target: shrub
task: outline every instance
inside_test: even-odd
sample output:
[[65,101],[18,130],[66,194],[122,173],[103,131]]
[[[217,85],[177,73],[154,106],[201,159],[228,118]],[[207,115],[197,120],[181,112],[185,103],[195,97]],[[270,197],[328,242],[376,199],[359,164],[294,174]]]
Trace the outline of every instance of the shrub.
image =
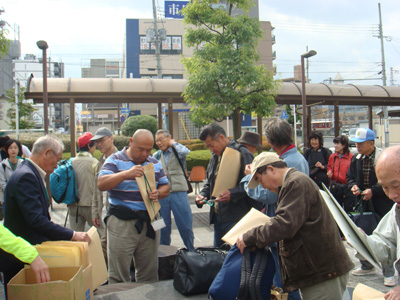
[[211,152],[208,150],[199,150],[197,151],[193,151],[188,154],[186,159],[187,169],[189,171],[195,166],[204,166],[206,169],[211,158]]
[[123,136],[114,135],[114,144],[118,150],[122,150],[125,146],[129,146],[129,138],[131,137]]
[[155,134],[158,129],[157,119],[151,116],[143,115],[138,115],[136,116],[132,116],[127,119],[123,124],[121,128],[122,135],[132,137],[133,134],[139,129],[146,129],[150,131],[155,135]]

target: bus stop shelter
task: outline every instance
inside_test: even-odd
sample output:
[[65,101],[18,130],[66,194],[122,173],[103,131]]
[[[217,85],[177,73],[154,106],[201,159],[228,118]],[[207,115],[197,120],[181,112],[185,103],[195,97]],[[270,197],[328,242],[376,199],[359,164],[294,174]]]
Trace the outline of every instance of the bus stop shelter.
[[[160,112],[162,103],[168,104],[168,113],[170,127],[173,123],[173,103],[185,103],[182,94],[187,83],[187,79],[143,79],[121,78],[47,78],[47,85],[48,103],[70,103],[70,129],[71,141],[75,141],[75,103],[153,103],[158,106]],[[310,115],[312,105],[334,105],[335,136],[339,135],[339,105],[359,105],[368,106],[369,127],[372,128],[372,106],[400,106],[400,87],[372,85],[330,85],[322,83],[306,83],[306,89],[308,116]],[[288,104],[301,105],[302,101],[302,94],[301,83],[283,82],[278,90],[275,100],[278,105]],[[35,103],[43,103],[43,78],[33,78],[28,82],[27,91],[25,95],[25,99],[33,99]],[[261,135],[261,116],[257,122],[259,131]],[[161,113],[158,117],[159,128],[161,128],[162,120]],[[75,150],[72,146],[71,155],[75,156]],[[307,122],[310,127],[310,117]],[[173,133],[173,127],[169,131]]]

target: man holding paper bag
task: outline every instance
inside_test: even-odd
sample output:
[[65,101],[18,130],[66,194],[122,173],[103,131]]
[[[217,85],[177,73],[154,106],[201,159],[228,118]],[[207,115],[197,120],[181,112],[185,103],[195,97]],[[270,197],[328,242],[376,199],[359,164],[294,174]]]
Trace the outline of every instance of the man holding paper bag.
[[135,278],[137,282],[158,280],[158,256],[159,232],[154,224],[159,208],[158,200],[168,196],[170,187],[160,162],[150,156],[154,143],[154,138],[151,132],[145,129],[138,129],[130,139],[129,146],[107,158],[100,172],[98,182],[98,188],[103,191],[108,190],[110,206],[105,219],[107,227],[108,251],[109,283],[130,282],[130,266],[133,257],[135,268]]
[[210,211],[210,224],[214,224],[214,247],[218,247],[223,244],[222,237],[253,207],[254,203],[240,187],[239,184],[244,175],[245,166],[253,161],[253,156],[244,145],[237,144],[234,140],[230,141],[227,137],[224,129],[215,123],[206,126],[200,134],[200,138],[210,150],[213,154],[207,169],[207,181],[200,193],[196,198],[196,204],[200,209],[206,203],[211,206]]
[[243,253],[244,247],[252,247],[263,248],[278,241],[281,277],[284,291],[289,292],[300,289],[303,299],[342,299],[349,276],[349,272],[354,266],[345,249],[334,219],[324,201],[317,185],[305,174],[293,168],[288,168],[286,162],[280,159],[276,153],[264,152],[256,157],[251,166],[251,177],[248,188],[255,188],[259,183],[265,188],[278,194],[278,204],[275,217],[271,218],[266,224],[252,229],[237,238],[236,244]]

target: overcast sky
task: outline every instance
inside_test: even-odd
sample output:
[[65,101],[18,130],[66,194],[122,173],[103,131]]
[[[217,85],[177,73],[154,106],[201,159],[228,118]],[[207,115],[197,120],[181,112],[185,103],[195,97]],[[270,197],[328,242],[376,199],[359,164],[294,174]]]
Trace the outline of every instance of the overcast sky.
[[[306,51],[306,47],[318,51],[317,56],[310,58],[310,78],[312,82],[323,82],[335,77],[339,71],[346,83],[361,84],[383,84],[378,73],[382,70],[380,41],[377,37],[379,20],[378,0],[308,0],[304,1],[286,0],[274,1],[260,0],[260,21],[270,21],[275,28],[276,43],[273,48],[278,58],[273,62],[277,67],[277,78],[293,77],[293,65],[300,64],[300,55]],[[65,77],[81,77],[81,67],[88,67],[90,58],[121,59],[124,50],[125,22],[126,18],[152,18],[152,0],[146,0],[16,0],[2,0],[0,4],[6,11],[0,16],[13,27],[18,24],[23,55],[31,52],[41,58],[41,52],[36,45],[36,41],[43,39],[49,43],[48,53],[52,60],[65,62]],[[384,37],[388,37],[384,42],[385,49],[387,84],[391,85],[391,75],[390,68],[394,69],[394,85],[400,85],[400,0],[381,0]],[[156,0],[157,5],[162,9],[165,1]],[[9,38],[14,38],[14,31],[10,28]]]

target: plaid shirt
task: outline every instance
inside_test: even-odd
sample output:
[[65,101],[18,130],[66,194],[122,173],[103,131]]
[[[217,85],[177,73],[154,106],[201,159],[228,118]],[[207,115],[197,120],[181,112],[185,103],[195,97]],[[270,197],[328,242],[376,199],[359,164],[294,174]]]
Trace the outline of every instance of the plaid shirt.
[[365,189],[371,187],[371,185],[369,181],[371,172],[375,172],[374,168],[375,152],[375,148],[374,150],[369,156],[365,155],[364,155],[362,159],[363,171],[363,184]]

